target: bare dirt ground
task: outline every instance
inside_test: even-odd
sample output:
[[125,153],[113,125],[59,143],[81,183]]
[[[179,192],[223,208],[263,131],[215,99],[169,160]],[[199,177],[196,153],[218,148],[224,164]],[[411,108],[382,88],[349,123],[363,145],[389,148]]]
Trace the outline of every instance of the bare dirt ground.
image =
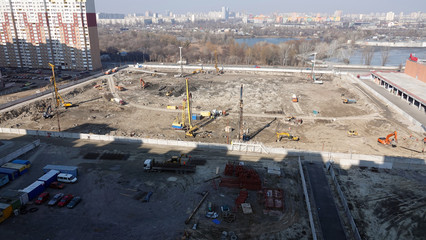
[[[63,190],[47,189],[51,196],[59,192],[81,196],[83,201],[73,209],[51,207],[29,203],[28,209],[34,207],[38,208],[37,212],[11,217],[0,225],[1,239],[32,239],[36,236],[41,239],[79,239],[181,239],[185,230],[190,233],[190,239],[220,239],[223,231],[235,233],[239,239],[311,239],[311,234],[298,169],[297,162],[292,159],[276,155],[268,155],[268,159],[258,154],[236,155],[231,153],[182,148],[168,148],[155,146],[132,144],[110,143],[65,139],[54,139],[42,137],[40,147],[21,157],[32,161],[32,166],[28,173],[0,189],[0,193],[6,189],[21,189],[29,185],[42,175],[42,168],[48,164],[57,164],[79,166],[78,182],[74,184],[67,184]],[[262,180],[262,187],[284,189],[284,210],[265,214],[263,205],[259,200],[257,191],[249,190],[247,202],[252,205],[253,214],[243,214],[240,208],[235,211],[235,222],[225,222],[219,206],[226,205],[233,209],[240,189],[219,187],[219,179],[215,179],[216,189],[212,183],[204,181],[216,176],[216,168],[219,167],[219,175],[223,176],[225,165],[229,161],[242,162],[259,173]],[[146,158],[155,158],[158,162],[182,153],[188,154],[194,158],[207,160],[206,164],[198,166],[194,174],[180,174],[164,172],[144,172],[143,163]],[[18,137],[2,135],[1,139],[7,148],[17,147],[22,142],[29,142],[34,139],[29,136]],[[209,201],[219,214],[219,224],[213,223],[211,219],[205,217]],[[210,192],[205,201],[187,225],[185,221],[202,198],[202,192]],[[123,160],[108,160],[102,159],[101,155],[106,152],[124,154],[128,157]],[[283,176],[279,176],[266,174],[266,167],[272,164],[281,167]],[[154,192],[148,203],[142,201],[149,191]],[[99,153],[98,157],[94,159],[84,158],[89,153]],[[198,223],[197,229],[192,229],[194,223]]]
[[[184,78],[173,78],[174,73],[168,73],[168,76],[153,76],[138,72],[128,73],[124,70],[115,75],[102,77],[95,83],[103,86],[101,90],[96,89],[91,85],[76,89],[64,96],[66,101],[70,101],[80,106],[67,109],[59,108],[60,116],[60,126],[62,131],[117,135],[206,142],[226,143],[228,139],[237,139],[238,130],[228,134],[224,130],[227,124],[234,129],[238,128],[239,97],[240,87],[244,86],[243,100],[244,104],[244,131],[251,133],[271,122],[276,116],[277,120],[251,139],[269,146],[297,149],[397,156],[424,157],[422,140],[424,136],[420,133],[410,130],[410,123],[401,116],[393,112],[383,103],[367,94],[357,85],[351,83],[343,77],[323,76],[324,85],[312,84],[307,76],[299,74],[275,75],[263,75],[228,73],[219,76],[211,74],[199,74],[189,76],[189,87],[192,97],[193,112],[217,110],[225,110],[230,114],[224,117],[220,117],[197,131],[196,139],[186,138],[182,131],[173,130],[171,126],[176,117],[181,118],[181,110],[166,110],[167,105],[182,106],[182,100],[186,98]],[[0,126],[44,130],[58,130],[58,116],[45,120],[37,108],[44,103],[39,103],[1,115]],[[123,106],[109,100],[111,92],[107,82],[112,77],[115,83],[124,87],[125,91],[112,90],[128,103]],[[396,130],[399,138],[397,149],[377,143],[377,138],[383,137]],[[275,133],[285,131],[301,138],[299,142],[284,140],[277,143]],[[285,120],[288,115],[303,119],[303,124],[295,125]],[[342,104],[342,97],[357,99],[357,104]],[[146,89],[142,89],[139,81],[141,77],[151,85]],[[347,137],[347,130],[356,130],[360,134],[356,137]],[[291,97],[295,93],[299,98],[299,103],[292,103]],[[172,96],[165,96],[171,90]],[[320,112],[314,115],[313,111]]]
[[349,207],[353,215],[362,238],[367,239],[425,239],[426,233],[426,173],[423,171],[414,171],[394,170],[374,172],[368,169],[352,168],[346,171],[340,171],[338,178],[341,184],[343,190],[347,198]]

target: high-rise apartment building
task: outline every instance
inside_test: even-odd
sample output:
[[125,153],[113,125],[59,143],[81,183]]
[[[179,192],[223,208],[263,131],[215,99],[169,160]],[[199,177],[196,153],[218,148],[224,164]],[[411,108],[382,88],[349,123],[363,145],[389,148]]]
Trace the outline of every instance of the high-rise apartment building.
[[94,0],[0,0],[0,67],[49,68],[48,63],[52,63],[61,69],[89,70],[93,70],[101,68],[99,44]]

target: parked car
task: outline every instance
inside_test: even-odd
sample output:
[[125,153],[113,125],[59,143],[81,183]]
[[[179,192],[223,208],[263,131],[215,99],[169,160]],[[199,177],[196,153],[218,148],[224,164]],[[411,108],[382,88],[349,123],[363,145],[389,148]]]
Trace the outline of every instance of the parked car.
[[49,194],[48,192],[44,192],[42,193],[41,193],[35,201],[35,204],[39,205],[43,203],[49,199]]
[[81,197],[79,196],[74,197],[69,203],[68,202],[67,208],[71,209],[75,207],[80,201],[81,203]]
[[58,203],[57,206],[61,207],[65,206],[72,200],[73,196],[74,195],[69,194],[65,195]]
[[60,182],[55,181],[51,183],[49,187],[51,188],[58,189],[62,189],[66,186],[65,185],[64,183],[60,183]]
[[59,193],[55,195],[48,203],[49,206],[53,206],[58,203],[58,201],[62,200],[60,199],[63,198],[64,194],[63,193]]

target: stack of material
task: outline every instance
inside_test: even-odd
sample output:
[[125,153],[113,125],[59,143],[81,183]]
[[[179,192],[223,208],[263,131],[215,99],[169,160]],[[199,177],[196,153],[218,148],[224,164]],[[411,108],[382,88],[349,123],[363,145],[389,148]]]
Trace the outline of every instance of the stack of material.
[[263,191],[264,195],[265,205],[265,209],[270,210],[282,210],[284,209],[283,194],[283,190],[281,189],[264,189]]
[[219,186],[223,187],[238,188],[244,188],[250,190],[261,190],[261,182],[260,177],[256,171],[252,169],[248,169],[247,167],[240,165],[235,166],[234,164],[228,163],[225,168],[224,174],[227,176],[233,176],[228,178],[222,178]]
[[246,203],[245,202],[248,197],[248,191],[244,190],[241,190],[238,197],[237,198],[235,202],[236,204],[236,206],[240,206],[242,203]]

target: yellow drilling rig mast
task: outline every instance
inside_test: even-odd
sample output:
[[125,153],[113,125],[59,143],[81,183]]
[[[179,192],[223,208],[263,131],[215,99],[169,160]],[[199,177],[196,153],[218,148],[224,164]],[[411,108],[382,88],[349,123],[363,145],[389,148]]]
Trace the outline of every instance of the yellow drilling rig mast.
[[52,82],[55,97],[56,101],[56,107],[60,107],[58,106],[61,105],[66,108],[71,107],[74,105],[70,102],[65,102],[61,95],[59,93],[56,83],[55,72],[54,68],[55,66],[53,64],[49,63],[49,65],[52,69],[52,77],[50,78],[51,84]]

